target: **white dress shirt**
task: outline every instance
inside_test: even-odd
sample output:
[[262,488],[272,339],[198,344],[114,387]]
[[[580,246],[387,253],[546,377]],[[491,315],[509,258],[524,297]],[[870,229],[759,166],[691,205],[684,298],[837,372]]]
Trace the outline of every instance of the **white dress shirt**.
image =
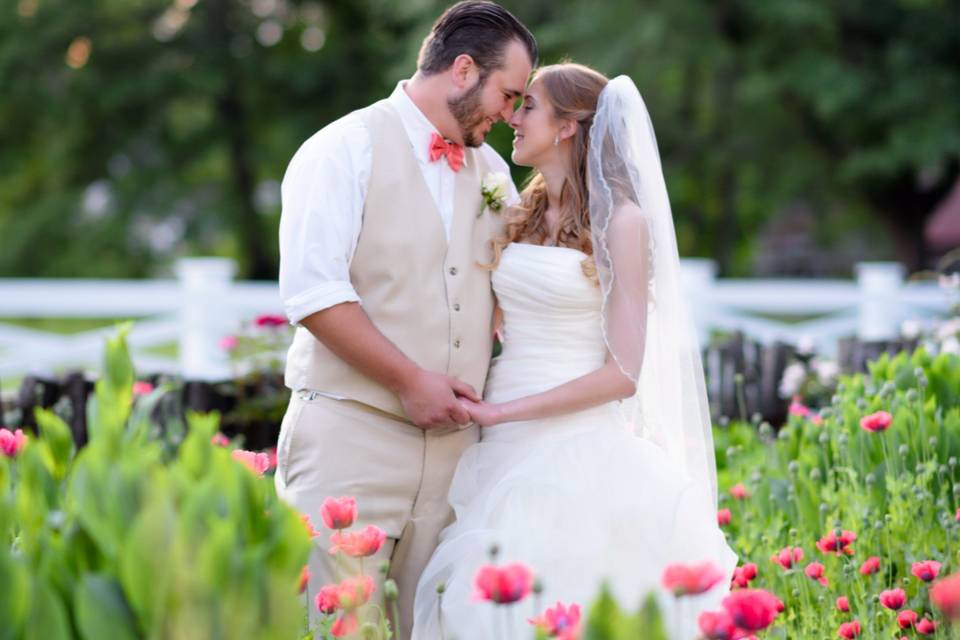
[[[280,265],[279,284],[285,312],[292,325],[316,312],[343,302],[360,302],[359,297],[349,279],[349,268],[358,240],[372,160],[370,135],[361,119],[356,114],[350,114],[324,127],[304,143],[291,160],[281,184],[282,210],[280,225]],[[453,218],[455,173],[443,157],[431,163],[428,152],[431,135],[438,131],[408,96],[401,81],[388,99],[397,111],[424,176],[425,181],[441,215],[448,239]],[[480,149],[492,171],[510,174],[508,165],[489,145],[485,144]],[[520,199],[511,180],[508,204]]]

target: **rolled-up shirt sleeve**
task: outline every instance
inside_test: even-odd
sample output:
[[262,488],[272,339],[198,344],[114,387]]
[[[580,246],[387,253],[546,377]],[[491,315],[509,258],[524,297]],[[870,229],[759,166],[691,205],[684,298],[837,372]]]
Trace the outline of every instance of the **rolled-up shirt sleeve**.
[[359,117],[348,116],[329,125],[307,140],[295,154],[286,171],[281,186],[282,208],[279,233],[280,253],[279,287],[285,313],[292,325],[313,313],[344,302],[359,302],[360,298],[350,282],[349,268],[359,235],[371,164],[370,135]]

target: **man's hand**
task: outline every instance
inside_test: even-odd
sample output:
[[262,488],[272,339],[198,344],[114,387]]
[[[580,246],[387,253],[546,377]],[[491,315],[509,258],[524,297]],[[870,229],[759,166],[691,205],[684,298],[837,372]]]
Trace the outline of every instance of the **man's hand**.
[[451,427],[471,423],[470,415],[458,400],[457,395],[476,401],[480,400],[474,389],[469,385],[447,375],[419,369],[406,383],[398,393],[403,409],[414,424],[424,429]]

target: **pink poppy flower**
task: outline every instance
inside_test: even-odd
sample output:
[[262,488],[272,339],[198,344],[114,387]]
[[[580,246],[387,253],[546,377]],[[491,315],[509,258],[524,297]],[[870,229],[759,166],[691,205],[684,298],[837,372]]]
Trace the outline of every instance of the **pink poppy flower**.
[[871,432],[882,432],[888,429],[892,423],[892,418],[891,414],[885,411],[879,411],[862,418],[860,422],[861,429]]
[[231,451],[231,456],[236,460],[242,463],[258,475],[262,476],[269,468],[269,458],[266,454],[238,449]]
[[256,317],[254,320],[254,324],[259,327],[279,327],[288,323],[284,316],[269,314],[265,314]]
[[323,502],[320,509],[321,517],[325,525],[330,529],[344,529],[349,527],[353,524],[357,517],[357,506],[355,497],[342,497],[338,498],[328,497]]
[[132,392],[134,396],[141,396],[150,394],[154,389],[154,385],[148,382],[144,381],[135,381],[132,386]]
[[337,599],[338,607],[348,611],[352,611],[368,602],[376,587],[373,579],[369,576],[352,576],[344,580],[337,585]]
[[312,538],[319,536],[320,532],[316,530],[309,516],[305,514],[301,514],[301,519],[309,536]]
[[4,428],[0,430],[0,450],[6,457],[13,457],[17,456],[27,443],[27,437],[20,428],[13,432]]
[[735,499],[739,500],[743,500],[749,497],[749,492],[742,483],[736,483],[729,491],[731,496]]
[[857,537],[856,533],[849,531],[842,531],[839,539],[832,530],[831,532],[819,539],[816,545],[819,550],[824,553],[834,553],[839,556],[842,552],[848,555],[853,555],[853,550],[850,546]]
[[877,573],[880,567],[880,558],[876,556],[871,556],[860,565],[859,572],[863,575],[871,575]]
[[957,620],[960,616],[960,573],[956,573],[936,582],[930,590],[930,598],[934,605],[943,612],[946,617],[952,620]]
[[698,618],[698,625],[706,640],[732,640],[737,630],[729,614],[724,610],[713,612],[707,611],[700,614]]
[[757,575],[757,566],[753,563],[749,563],[735,568],[731,583],[731,588],[747,588],[749,584]]
[[238,345],[238,340],[236,336],[228,335],[221,338],[218,344],[219,348],[224,351],[229,352],[234,350]]
[[339,584],[329,584],[322,587],[315,597],[315,606],[321,613],[328,614],[334,613],[340,607],[339,600]]
[[580,620],[581,616],[579,604],[572,604],[568,607],[564,606],[561,602],[557,602],[553,608],[549,608],[541,615],[527,621],[550,638],[558,638],[562,640],[578,640],[580,632]]
[[667,566],[662,575],[662,585],[676,596],[694,595],[706,592],[721,581],[724,577],[722,573],[714,564],[707,562],[702,564],[692,565],[675,564]]
[[330,628],[330,632],[332,636],[337,638],[352,635],[357,631],[359,624],[356,613],[350,612],[342,614],[338,617]]
[[888,609],[896,611],[902,608],[906,601],[906,595],[903,589],[899,588],[882,591],[879,595],[879,601],[881,605]]
[[938,575],[941,567],[941,563],[936,561],[928,560],[927,561],[917,562],[913,563],[911,567],[911,573],[916,577],[925,582],[930,582],[935,579]]
[[804,558],[804,551],[799,547],[790,547],[788,546],[779,551],[776,555],[771,556],[771,560],[779,564],[785,569],[791,569],[794,565],[799,563]]
[[223,433],[218,431],[211,439],[211,443],[215,446],[222,447],[226,447],[230,446],[230,441]]
[[747,632],[758,631],[766,628],[771,624],[781,609],[782,603],[771,593],[762,589],[744,589],[733,592],[722,601],[722,605],[731,618],[735,626]]
[[[717,511],[718,526],[723,527],[729,525],[732,518],[730,509],[721,509]],[[958,510],[958,520],[960,520],[960,510]]]
[[493,602],[497,604],[510,604],[522,600],[531,592],[534,581],[534,574],[530,569],[521,563],[514,562],[500,567],[489,565],[481,566],[474,579],[475,592],[474,599]]
[[341,552],[352,557],[368,557],[378,552],[386,539],[386,532],[374,525],[369,525],[360,531],[352,532],[336,531],[331,537],[332,545],[329,550],[330,554]]
[[844,612],[849,612],[850,610],[849,601],[847,596],[841,596],[836,599],[836,607],[839,611]]
[[825,569],[823,564],[816,562],[808,564],[804,571],[805,575],[811,579],[817,581],[822,585],[827,586],[828,584],[828,580],[824,575],[824,571]]
[[801,403],[798,396],[795,396],[789,406],[788,411],[789,415],[807,418],[812,414],[810,408]]
[[862,631],[861,626],[858,620],[853,620],[853,621],[841,624],[838,630],[838,635],[843,638],[848,639],[859,637]]
[[301,570],[301,574],[299,580],[299,593],[303,593],[305,591],[311,574],[310,573],[308,566],[305,565]]
[[897,617],[897,623],[901,629],[908,629],[914,626],[919,616],[915,611],[907,609],[898,612]]
[[922,635],[932,635],[936,632],[937,626],[933,620],[924,617],[923,619],[918,621],[915,626],[915,630]]

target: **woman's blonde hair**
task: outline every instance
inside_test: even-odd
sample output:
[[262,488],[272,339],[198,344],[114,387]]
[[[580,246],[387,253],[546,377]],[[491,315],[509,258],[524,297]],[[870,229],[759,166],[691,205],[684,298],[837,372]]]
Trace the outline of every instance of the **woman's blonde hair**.
[[[596,283],[597,279],[590,231],[589,208],[587,189],[587,158],[589,146],[589,133],[600,95],[609,80],[606,76],[581,64],[566,62],[538,68],[533,80],[541,83],[556,118],[575,121],[576,131],[570,138],[571,146],[566,175],[560,194],[559,232],[555,244],[581,250],[589,256],[582,264],[584,274]],[[520,203],[505,212],[506,223],[503,235],[493,240],[493,259],[490,268],[497,268],[504,247],[513,242],[525,241],[542,244],[547,240],[547,227],[545,213],[548,204],[545,179],[535,169],[530,175],[520,195]]]

